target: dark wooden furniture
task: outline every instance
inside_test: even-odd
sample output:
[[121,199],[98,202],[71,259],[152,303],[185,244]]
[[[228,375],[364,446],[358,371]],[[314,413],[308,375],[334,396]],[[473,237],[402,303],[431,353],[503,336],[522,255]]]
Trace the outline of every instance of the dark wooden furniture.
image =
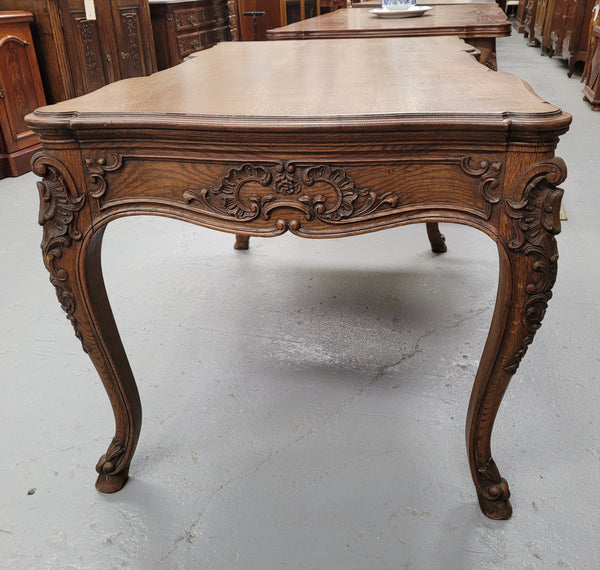
[[554,0],[538,0],[535,17],[534,28],[534,39],[541,45],[542,53],[547,50],[550,43],[550,22],[551,18],[547,14],[552,14],[554,2]]
[[509,490],[492,457],[490,444],[493,422],[505,391],[543,319],[557,272],[556,234],[560,231],[559,211],[566,165],[553,155],[560,135],[568,129],[571,116],[537,97],[528,85],[510,74],[492,73],[473,58],[462,41],[450,37],[270,42],[224,42],[152,77],[115,83],[87,96],[40,109],[26,118],[40,136],[44,150],[34,158],[34,171],[43,178],[39,183],[43,257],[60,302],[102,380],[112,404],[116,422],[115,436],[97,465],[97,488],[103,492],[117,492],[126,481],[142,423],[138,391],[114,320],[104,286],[100,259],[103,234],[109,222],[128,215],[163,215],[231,233],[267,237],[290,231],[301,237],[326,238],[350,236],[412,223],[444,221],[469,225],[489,235],[498,244],[500,274],[496,307],[470,400],[466,433],[471,471],[482,510],[488,517],[502,519],[510,517]]
[[537,0],[535,7],[535,17],[533,39],[541,45],[542,52],[551,56],[557,56],[568,61],[568,72],[569,78],[573,73],[575,64],[580,61],[585,61],[587,52],[589,37],[589,28],[592,10],[595,0]]
[[227,41],[233,39],[229,27],[229,12],[230,6],[227,0],[150,0],[150,9],[158,69],[162,70],[177,64],[190,54],[210,47],[221,41]]
[[593,26],[593,34],[594,40],[592,43],[593,49],[586,64],[586,73],[584,90],[583,91],[585,99],[591,103],[592,110],[596,111],[600,111],[600,26]]
[[495,44],[496,38],[510,35],[511,25],[503,11],[494,3],[472,4],[433,5],[431,11],[421,17],[396,19],[381,19],[364,9],[343,9],[283,27],[269,30],[266,35],[270,40],[383,37],[408,37],[452,35],[462,38],[481,52],[481,62],[496,70],[496,57]]
[[528,40],[529,45],[535,45],[535,22],[537,10],[538,2],[540,0],[527,0],[525,9],[523,25],[523,29],[524,37],[529,39]]
[[0,12],[0,178],[20,175],[31,170],[30,162],[32,154],[40,148],[39,138],[31,131],[25,122],[25,116],[41,105],[45,105],[44,93],[29,25],[33,20],[32,14],[22,11]]
[[519,33],[523,33],[525,28],[525,21],[526,11],[527,5],[529,0],[519,0],[515,16],[515,25]]
[[562,58],[568,60],[568,72],[569,78],[573,73],[576,62],[586,61],[589,40],[590,22],[594,5],[597,0],[586,0],[566,1],[566,8],[564,14],[564,28],[561,35],[558,37],[556,53]]
[[259,41],[267,40],[266,34],[269,29],[281,26],[320,15],[320,7],[319,0],[239,0],[240,28],[240,39],[245,42],[254,40],[254,31],[253,20],[250,14],[256,12],[265,12],[256,18],[256,34]]
[[147,0],[94,0],[97,19],[92,21],[85,19],[84,0],[21,0],[17,3],[13,0],[0,0],[0,10],[13,9],[15,5],[34,14],[32,29],[34,42],[48,101],[55,102],[83,94],[119,79],[150,74],[156,70],[156,65],[149,9]]

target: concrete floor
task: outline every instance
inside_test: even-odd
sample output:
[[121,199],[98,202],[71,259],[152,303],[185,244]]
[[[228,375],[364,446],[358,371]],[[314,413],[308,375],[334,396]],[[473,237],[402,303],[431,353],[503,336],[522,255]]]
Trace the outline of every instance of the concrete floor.
[[113,436],[112,412],[101,384],[58,304],[41,260],[34,175],[0,181],[0,258],[2,391],[0,419],[0,567],[8,569],[297,569],[595,569],[600,567],[600,424],[597,413],[600,400],[599,304],[595,297],[600,279],[598,205],[600,117],[583,102],[578,78],[567,79],[565,62],[544,58],[517,35],[499,42],[499,66],[526,79],[540,95],[573,114],[574,124],[557,149],[570,169],[564,188],[568,219],[559,238],[559,276],[546,319],[507,393],[495,428],[494,457],[512,489],[513,519],[501,523],[488,520],[479,511],[468,468],[462,433],[470,390],[491,317],[497,278],[497,255],[493,242],[474,229],[445,225],[450,252],[438,257],[429,252],[423,225],[342,240],[314,241],[285,236],[276,240],[253,240],[250,252],[234,252],[232,237],[164,219],[132,218],[116,222],[107,230],[104,253],[107,287],[142,396],[145,423],[127,486],[111,497],[94,491],[94,466]]

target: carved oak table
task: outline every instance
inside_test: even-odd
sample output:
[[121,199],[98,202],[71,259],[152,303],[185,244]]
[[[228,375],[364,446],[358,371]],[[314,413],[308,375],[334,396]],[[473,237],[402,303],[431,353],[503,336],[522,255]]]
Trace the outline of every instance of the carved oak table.
[[267,39],[275,40],[296,39],[326,39],[387,37],[459,36],[481,52],[480,61],[496,71],[496,38],[511,35],[511,25],[505,14],[496,2],[491,3],[447,4],[432,5],[432,9],[421,17],[409,18],[380,19],[365,8],[353,8],[339,10],[267,31]]
[[553,155],[560,135],[567,131],[571,116],[540,99],[516,76],[489,71],[468,53],[468,46],[456,38],[426,38],[224,43],[192,57],[189,61],[149,77],[124,80],[82,97],[39,109],[27,117],[28,124],[40,135],[43,149],[33,160],[34,171],[44,179],[39,182],[43,258],[61,305],[101,377],[113,407],[116,423],[115,436],[97,466],[97,488],[104,493],[118,491],[125,483],[140,431],[141,409],[137,388],[114,320],[104,286],[100,260],[102,239],[107,223],[124,216],[149,214],[172,217],[229,233],[274,237],[288,231],[303,237],[328,238],[349,236],[417,222],[454,222],[480,229],[498,244],[500,274],[495,314],[474,383],[467,416],[466,437],[471,471],[482,510],[490,518],[510,517],[509,489],[492,458],[490,443],[492,428],[503,394],[541,323],[556,275],[557,250],[554,236],[560,231],[559,210],[566,165]]

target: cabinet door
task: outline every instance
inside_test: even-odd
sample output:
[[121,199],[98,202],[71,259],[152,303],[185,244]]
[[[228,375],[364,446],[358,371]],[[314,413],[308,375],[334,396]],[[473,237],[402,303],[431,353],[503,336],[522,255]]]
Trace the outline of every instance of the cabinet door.
[[111,0],[112,16],[114,27],[114,33],[120,78],[134,77],[148,75],[156,71],[156,63],[153,36],[150,24],[150,17],[149,6],[147,2],[138,0]]
[[[553,12],[551,16],[551,21],[549,29],[550,53],[552,55],[557,54],[561,55],[563,40],[565,32],[565,23],[567,19],[569,4],[568,0],[554,0]],[[549,13],[546,17],[550,17]]]
[[1,30],[2,34],[0,41],[0,124],[6,153],[15,152],[36,144],[38,138],[25,124],[24,117],[38,107],[45,104],[42,87],[34,51],[30,37],[20,32],[18,28],[13,29],[6,27]]
[[86,20],[83,0],[59,0],[59,4],[66,48],[76,96],[82,95],[99,88],[117,79],[115,75],[112,61],[113,55],[102,40],[103,34],[102,28],[110,27],[102,19],[102,14],[97,12],[98,20]]

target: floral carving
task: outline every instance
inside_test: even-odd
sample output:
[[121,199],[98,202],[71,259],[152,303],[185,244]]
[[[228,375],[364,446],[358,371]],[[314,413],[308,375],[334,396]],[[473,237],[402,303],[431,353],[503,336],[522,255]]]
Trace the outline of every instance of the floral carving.
[[81,38],[84,48],[84,56],[88,70],[92,72],[96,72],[98,68],[97,57],[94,48],[94,42],[93,25],[90,21],[84,20],[79,20],[79,25]]
[[522,180],[526,180],[522,199],[518,201],[506,200],[507,215],[516,221],[515,237],[507,244],[510,250],[524,255],[531,259],[533,272],[531,279],[525,285],[527,300],[523,312],[522,325],[526,332],[519,348],[504,369],[507,373],[514,374],[541,324],[549,301],[552,296],[552,288],[556,279],[558,254],[556,242],[554,236],[560,232],[560,207],[563,191],[557,187],[566,178],[566,168],[562,159],[554,158],[536,165],[526,172]]
[[289,195],[297,193],[301,191],[301,187],[298,181],[296,173],[296,167],[290,163],[285,164],[280,162],[275,168],[276,173],[274,180],[274,191],[280,194]]
[[[369,189],[358,188],[354,180],[345,170],[327,165],[300,167],[292,163],[279,162],[274,166],[245,164],[238,168],[231,169],[216,188],[205,188],[200,190],[188,189],[182,195],[188,203],[207,209],[216,214],[229,216],[246,222],[259,218],[268,220],[274,210],[283,207],[299,211],[307,221],[318,220],[328,223],[341,223],[352,220],[384,208],[394,208],[399,202],[398,194],[391,192],[379,194]],[[288,223],[277,219],[277,227],[282,230],[296,230],[300,228],[300,220],[292,220]],[[318,184],[326,185],[328,191],[323,193],[312,193],[308,190]],[[249,191],[245,189],[257,186],[265,188],[265,192]]]
[[81,240],[82,236],[77,228],[76,219],[77,214],[83,207],[85,200],[85,196],[78,196],[70,190],[76,187],[65,166],[59,161],[40,153],[33,157],[33,171],[43,179],[37,183],[40,198],[39,223],[43,228],[42,250],[45,265],[50,274],[50,281],[54,285],[59,302],[73,326],[77,337],[82,343],[84,351],[88,351],[78,327],[74,314],[75,310],[75,300],[72,292],[68,284],[69,277],[67,273],[58,263],[65,249],[70,247],[73,242]]
[[463,157],[461,161],[461,168],[468,175],[481,178],[481,192],[484,198],[490,205],[498,203],[501,198],[501,193],[496,190],[499,188],[499,179],[503,164],[502,162],[491,162],[484,160],[479,162],[473,161],[472,157]]
[[105,454],[100,459],[97,464],[96,469],[97,472],[102,475],[112,475],[116,473],[125,453],[126,449],[117,437],[114,437]]
[[139,26],[137,13],[133,12],[128,13],[122,13],[121,16],[125,20],[129,45],[128,47],[130,56],[134,66],[137,66],[139,62],[140,52],[138,44],[139,30]]
[[104,157],[98,159],[88,158],[84,159],[87,172],[88,187],[90,196],[98,199],[102,197],[106,191],[107,185],[104,176],[106,172],[112,172],[118,170],[123,165],[123,157],[117,153],[111,153],[111,158],[110,162]]

